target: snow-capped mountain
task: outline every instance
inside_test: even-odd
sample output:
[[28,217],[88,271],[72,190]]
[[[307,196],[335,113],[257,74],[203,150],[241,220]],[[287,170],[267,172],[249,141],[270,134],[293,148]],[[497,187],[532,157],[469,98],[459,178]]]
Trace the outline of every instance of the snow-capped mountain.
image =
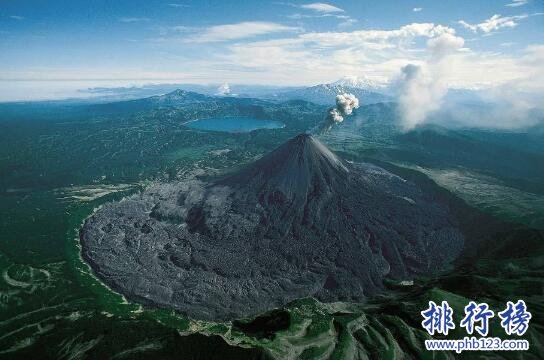
[[367,77],[349,76],[344,76],[344,77],[334,82],[329,84],[330,85],[353,88],[362,89],[370,91],[375,91],[380,92],[384,87],[380,83]]
[[359,100],[360,104],[365,105],[382,102],[391,101],[390,97],[379,92],[386,89],[377,83],[367,78],[361,78],[353,76],[347,76],[337,81],[326,84],[321,84],[309,87],[282,92],[267,97],[270,99],[281,101],[294,100],[298,99],[312,102],[317,104],[330,105],[334,105],[336,95],[343,93],[350,93],[356,96]]

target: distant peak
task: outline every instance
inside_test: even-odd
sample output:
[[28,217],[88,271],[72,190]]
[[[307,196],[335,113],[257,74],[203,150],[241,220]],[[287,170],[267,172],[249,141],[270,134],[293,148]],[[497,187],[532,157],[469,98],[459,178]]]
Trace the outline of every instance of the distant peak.
[[372,89],[380,87],[377,82],[365,76],[363,77],[353,76],[345,76],[335,82],[331,83],[331,85],[340,86],[344,86],[356,88],[367,89],[372,88]]
[[167,94],[168,95],[183,96],[187,94],[187,91],[181,89],[177,89]]
[[177,89],[166,94],[158,95],[151,98],[162,104],[171,104],[176,105],[181,104],[187,102],[195,102],[207,100],[209,98],[205,95],[181,89]]

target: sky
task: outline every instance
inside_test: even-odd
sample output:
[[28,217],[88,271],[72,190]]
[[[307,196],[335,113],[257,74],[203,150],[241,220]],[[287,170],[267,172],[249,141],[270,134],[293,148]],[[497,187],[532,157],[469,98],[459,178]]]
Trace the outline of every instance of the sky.
[[52,0],[48,1],[0,0],[0,101],[25,97],[38,98],[61,96],[62,84],[121,86],[154,83],[309,85],[334,81],[345,75],[365,77],[379,84],[392,83],[402,77],[405,66],[410,64],[427,69],[429,74],[438,74],[441,86],[449,88],[492,89],[500,91],[512,86],[527,93],[543,91],[544,84],[544,0],[461,1],[385,1],[351,0],[321,2],[301,1],[192,1],[172,0],[156,1]]

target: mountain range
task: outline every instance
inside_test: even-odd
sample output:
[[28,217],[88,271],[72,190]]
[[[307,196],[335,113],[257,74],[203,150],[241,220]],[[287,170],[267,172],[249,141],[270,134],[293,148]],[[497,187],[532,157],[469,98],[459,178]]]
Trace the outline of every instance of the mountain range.
[[155,98],[181,91],[188,93],[197,93],[211,97],[220,97],[255,98],[282,102],[292,100],[303,100],[322,105],[333,105],[337,94],[344,93],[351,93],[358,97],[361,104],[369,104],[393,100],[387,95],[388,91],[386,87],[366,77],[346,76],[338,80],[338,81],[306,87],[301,86],[293,87],[249,85],[241,85],[235,84],[229,86],[230,92],[221,95],[217,85],[169,84],[146,85],[139,87],[99,88],[93,88],[81,91],[82,94],[93,95],[88,101],[102,102],[130,100],[145,98]]
[[337,81],[330,83],[317,85],[298,89],[289,90],[268,95],[263,98],[278,101],[284,101],[288,100],[299,99],[323,105],[334,105],[336,95],[343,93],[350,93],[354,95],[358,98],[361,105],[366,105],[375,103],[391,101],[392,98],[384,94],[385,88],[366,78],[362,78],[350,76],[347,76]]

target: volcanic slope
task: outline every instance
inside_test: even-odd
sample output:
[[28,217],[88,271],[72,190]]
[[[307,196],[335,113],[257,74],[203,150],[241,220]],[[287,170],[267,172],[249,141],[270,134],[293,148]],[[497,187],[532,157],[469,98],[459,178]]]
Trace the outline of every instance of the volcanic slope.
[[155,185],[144,192],[117,203],[106,204],[86,221],[81,231],[82,254],[103,281],[131,299],[156,306],[173,308],[197,319],[226,320],[253,315],[302,297],[311,296],[323,301],[358,301],[383,289],[382,281],[385,276],[401,279],[436,272],[460,253],[464,240],[447,206],[436,201],[413,184],[379,167],[365,163],[351,164],[339,158],[320,142],[308,134],[301,134],[238,172],[209,183],[194,179],[173,183]]

